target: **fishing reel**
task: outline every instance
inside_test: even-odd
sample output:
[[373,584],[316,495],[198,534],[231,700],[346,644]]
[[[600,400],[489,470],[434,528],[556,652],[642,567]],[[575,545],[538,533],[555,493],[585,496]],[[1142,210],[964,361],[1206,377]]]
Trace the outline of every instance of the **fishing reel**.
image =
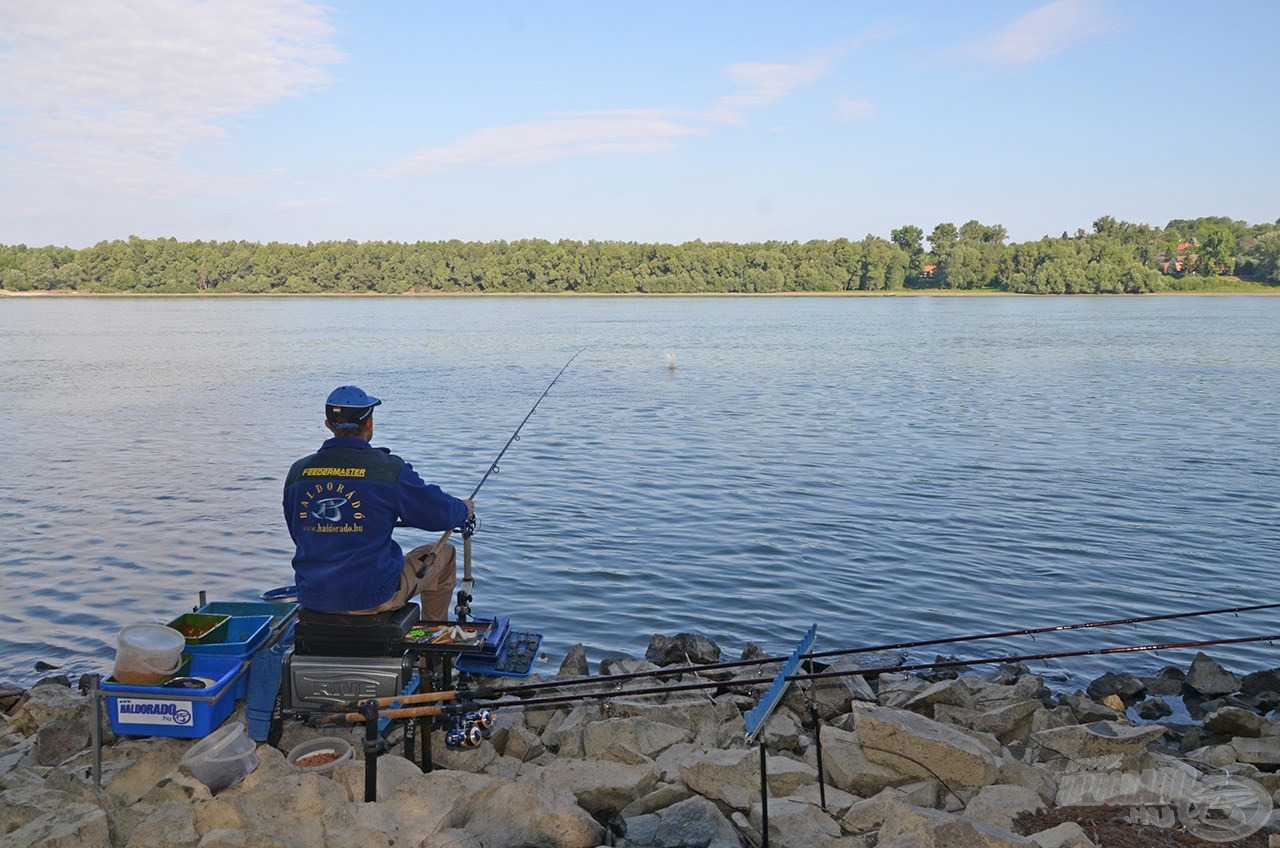
[[479,746],[490,734],[495,721],[494,711],[486,708],[450,716],[445,735],[446,747],[452,750],[460,750]]
[[453,530],[460,534],[464,539],[468,539],[473,536],[479,527],[478,518],[474,515],[470,515],[464,522]]

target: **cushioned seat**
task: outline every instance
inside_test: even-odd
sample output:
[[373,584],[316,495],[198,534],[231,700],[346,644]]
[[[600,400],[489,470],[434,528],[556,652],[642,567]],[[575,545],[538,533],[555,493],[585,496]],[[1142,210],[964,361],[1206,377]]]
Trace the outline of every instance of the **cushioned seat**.
[[421,613],[419,605],[411,602],[396,610],[369,615],[319,612],[303,608],[299,610],[296,632],[296,652],[300,654],[317,654],[341,656],[384,656],[393,655],[404,652],[404,639],[409,630],[420,621]]

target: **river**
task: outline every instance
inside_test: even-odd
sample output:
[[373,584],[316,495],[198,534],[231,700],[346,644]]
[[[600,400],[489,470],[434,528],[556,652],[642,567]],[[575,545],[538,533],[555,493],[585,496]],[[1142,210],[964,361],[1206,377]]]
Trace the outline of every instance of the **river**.
[[[592,659],[643,653],[651,633],[703,632],[735,659],[749,640],[783,654],[816,622],[819,650],[1271,602],[1271,580],[1280,560],[1280,298],[1260,296],[896,297],[0,298],[0,401],[5,411],[0,679],[29,686],[41,661],[72,674],[109,670],[120,626],[169,620],[199,600],[241,600],[292,582],[279,490],[288,465],[323,441],[322,400],[335,385],[355,383],[381,398],[374,441],[409,459],[424,477],[461,496],[469,493],[556,372],[580,350],[476,498],[482,527],[475,537],[475,610],[511,616],[514,627],[544,633],[548,671],[578,642]],[[1269,611],[944,646],[912,655],[978,657],[1280,634],[1280,615]],[[1033,667],[1066,685],[1114,668],[1139,672],[1191,661],[1192,649],[1038,662]],[[1280,666],[1266,642],[1205,649],[1243,671]],[[398,534],[406,549],[435,537],[408,529]]]

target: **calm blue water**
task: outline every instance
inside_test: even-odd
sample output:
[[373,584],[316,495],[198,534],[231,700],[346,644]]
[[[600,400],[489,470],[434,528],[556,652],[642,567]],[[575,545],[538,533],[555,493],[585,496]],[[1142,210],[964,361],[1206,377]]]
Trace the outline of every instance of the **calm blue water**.
[[[725,299],[0,299],[0,405],[5,411],[4,494],[0,501],[0,680],[33,683],[39,659],[74,673],[109,670],[119,626],[168,619],[193,607],[202,588],[211,600],[249,599],[292,580],[279,500],[283,472],[323,439],[322,400],[332,387],[352,381],[383,398],[375,437],[451,492],[467,495],[550,380],[575,351],[581,351],[477,497],[483,527],[475,539],[476,610],[509,614],[517,627],[543,632],[551,671],[577,641],[592,658],[643,653],[651,634],[696,631],[712,637],[735,659],[749,639],[784,654],[815,621],[823,649],[1275,601],[1280,552],[1280,297],[1054,298],[903,297]],[[1280,615],[1270,612],[956,646],[941,652],[970,657],[1280,633]],[[1140,672],[1192,659],[1186,650],[1051,662],[1035,668],[1065,681],[1087,680],[1108,667]],[[1280,666],[1272,644],[1208,650],[1241,671]],[[403,530],[405,548],[435,536]]]

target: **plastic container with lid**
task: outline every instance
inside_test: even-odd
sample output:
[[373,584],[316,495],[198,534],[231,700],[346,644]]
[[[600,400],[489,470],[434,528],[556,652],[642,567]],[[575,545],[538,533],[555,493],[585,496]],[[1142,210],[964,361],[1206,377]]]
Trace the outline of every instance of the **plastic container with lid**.
[[180,631],[161,625],[137,624],[123,627],[117,636],[117,649],[113,673],[114,681],[129,685],[150,685],[158,683],[177,672],[182,662],[182,654],[187,641]]
[[259,763],[255,744],[247,735],[244,724],[233,722],[220,728],[193,745],[181,759],[180,763],[214,793],[236,784],[255,769]]

